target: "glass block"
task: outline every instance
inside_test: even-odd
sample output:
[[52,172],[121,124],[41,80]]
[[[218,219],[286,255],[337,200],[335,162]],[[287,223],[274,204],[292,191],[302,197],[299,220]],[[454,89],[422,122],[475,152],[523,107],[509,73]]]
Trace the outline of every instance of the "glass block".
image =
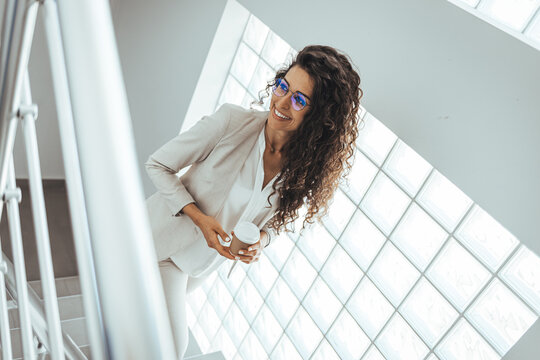
[[339,241],[339,242],[347,252],[365,272],[386,240],[385,235],[377,229],[377,227],[367,218],[363,212],[357,210]]
[[207,337],[205,332],[198,322],[197,324],[190,328],[190,329],[197,342],[198,345],[202,352],[206,352],[210,346],[210,343]]
[[384,169],[390,177],[391,177],[407,191],[410,196],[414,196],[418,191],[429,174],[432,168],[432,166],[402,141],[398,139],[396,145],[393,149],[387,161],[384,165]]
[[187,322],[189,327],[193,326],[196,322],[197,320],[197,318],[193,312],[189,303],[187,303],[186,310],[186,314]]
[[285,331],[292,341],[302,357],[308,359],[315,350],[321,340],[323,335],[309,315],[301,305],[289,324]]
[[256,53],[251,50],[245,43],[241,42],[239,46],[231,67],[230,72],[239,82],[243,87],[247,88],[249,83],[256,68],[259,58]]
[[200,286],[204,291],[207,295],[208,294],[210,290],[214,285],[217,278],[217,273],[213,272],[207,277],[207,278],[203,280],[202,284]]
[[540,314],[540,257],[539,257],[524,246],[522,246],[516,253],[506,266],[500,271],[499,275],[503,281],[516,291],[532,308],[536,310],[537,314]]
[[[288,232],[289,237],[295,242],[296,242],[302,231],[303,222],[307,213],[307,209],[305,205],[302,206],[302,207],[298,209],[298,215],[299,215],[294,222],[288,224],[287,227],[288,228],[290,232]],[[306,224],[306,230],[309,226],[309,224]]]
[[382,173],[379,173],[364,198],[360,206],[364,212],[384,233],[388,235],[397,223],[405,211],[411,200],[404,192],[395,185],[395,183]]
[[536,17],[532,21],[531,25],[529,26],[525,32],[525,35],[534,41],[538,44],[540,44],[540,13],[537,13]]
[[386,360],[380,352],[376,347],[372,345],[366,353],[362,360]]
[[271,262],[278,271],[280,271],[290,254],[294,245],[292,241],[286,233],[282,232],[279,236],[272,241],[272,245],[270,245],[263,250],[263,254],[266,255]]
[[279,322],[282,327],[286,327],[292,317],[296,311],[299,305],[299,301],[289,287],[281,277],[279,276],[266,301],[272,312]]
[[212,305],[208,302],[206,302],[202,309],[198,319],[198,322],[201,326],[205,332],[207,338],[210,342],[212,340],[220,326],[221,326],[221,322],[220,318],[216,313]]
[[393,243],[402,250],[409,259],[423,272],[444,242],[448,238],[448,233],[425,212],[417,204],[413,202],[391,236]]
[[478,8],[481,12],[519,32],[521,32],[540,5],[540,0],[514,0],[510,1],[506,0],[485,0],[480,3]]
[[358,359],[365,353],[371,342],[352,317],[346,310],[343,310],[328,333],[327,338],[341,358],[346,359]]
[[454,304],[460,312],[464,310],[471,300],[476,295],[489,279],[491,275],[475,258],[453,239],[451,239],[438,256],[428,270],[426,275],[445,296]]
[[390,303],[367,277],[364,277],[346,305],[346,307],[362,328],[371,339],[374,339],[384,325],[394,312],[394,308]]
[[265,89],[268,83],[273,80],[275,74],[274,70],[263,61],[259,59],[259,62],[252,77],[248,87],[248,91],[254,96],[258,99],[259,92]]
[[396,308],[415,283],[420,275],[418,270],[390,243],[386,243],[373,264],[368,273],[371,279],[392,303]]
[[305,256],[309,259],[310,263],[314,266],[317,271],[322,267],[336,243],[335,239],[328,233],[324,227],[319,224],[314,224],[309,230],[305,231],[303,235],[298,239],[297,244],[298,248],[300,248]]
[[517,239],[501,225],[481,208],[475,205],[474,207],[456,233],[455,237],[460,240],[464,245],[481,259],[492,271],[496,271],[519,243]]
[[391,132],[388,128],[384,126],[381,122],[368,112],[363,119],[364,127],[359,131],[359,135],[357,139],[357,145],[373,162],[379,166],[381,165],[393,146],[397,138],[395,134]]
[[319,346],[313,355],[310,359],[311,360],[341,360],[341,359],[329,343],[324,337]]
[[242,284],[239,289],[235,298],[235,301],[239,307],[249,323],[251,323],[262,305],[264,301],[250,279],[248,277]]
[[343,304],[345,303],[363,275],[363,273],[346,252],[338,244],[334,249],[327,262],[321,271],[321,275]]
[[275,280],[279,276],[277,271],[270,262],[267,257],[261,256],[258,262],[248,265],[249,269],[247,273],[248,277],[253,281],[253,283],[263,297],[266,297]]
[[473,328],[467,321],[462,318],[458,322],[450,331],[446,337],[441,342],[434,352],[443,360],[456,360],[471,359],[494,360],[498,360],[502,358],[491,347]]
[[471,199],[466,196],[462,191],[437,171],[433,171],[425,186],[416,200],[429,212],[449,231],[453,231],[461,219],[472,204]]
[[302,253],[296,248],[292,252],[290,257],[283,269],[281,275],[285,281],[289,284],[296,296],[301,300],[305,295],[317,275],[317,272]]
[[458,1],[466,4],[472,7],[476,7],[476,6],[479,2],[481,0],[458,0]]
[[423,277],[417,284],[398,311],[402,314],[402,315],[424,340],[432,348],[451,326],[457,318],[459,314],[431,284]]
[[324,218],[323,221],[326,226],[334,238],[338,239],[351,217],[356,207],[339,189],[335,193],[330,205],[328,213]]
[[354,162],[350,172],[346,178],[347,182],[343,181],[340,187],[357,205],[359,203],[372,182],[379,169],[364,155],[359,151],[355,151]]
[[256,17],[254,15],[250,15],[246,28],[244,31],[243,40],[257,53],[261,51],[269,31],[269,28],[261,21]]
[[225,103],[240,104],[243,100],[244,96],[246,93],[246,89],[239,84],[230,74],[227,78],[219,99],[219,106]]
[[386,358],[398,360],[421,360],[428,354],[429,349],[416,334],[412,329],[399,314],[395,313],[394,315],[375,342],[377,346]]
[[233,302],[230,307],[228,312],[226,316],[223,320],[223,325],[227,331],[230,337],[233,341],[235,346],[239,347],[242,340],[246,334],[249,328],[249,325],[238,306]]
[[268,64],[273,67],[277,66],[281,66],[286,60],[290,50],[290,45],[288,44],[276,34],[274,32],[270,32],[266,39],[261,55]]
[[267,360],[268,356],[264,349],[259,340],[252,331],[249,331],[247,335],[238,350],[238,352],[242,357],[243,359],[256,360]]
[[221,351],[225,357],[225,358],[230,359],[237,353],[237,349],[225,328],[222,326],[218,331],[211,344],[210,345],[209,352]]
[[485,290],[468,310],[465,316],[491,343],[498,351],[501,354],[505,354],[531,326],[536,321],[537,317],[527,306],[496,278]]
[[270,359],[302,360],[302,358],[295,347],[292,343],[290,339],[284,334],[278,343],[278,344],[272,353]]
[[254,96],[253,96],[248,92],[246,92],[242,101],[240,105],[245,108],[252,108],[252,103],[256,100]]
[[229,291],[233,297],[236,293],[246,276],[246,272],[242,266],[237,265],[231,274],[230,278],[227,278],[228,273],[232,265],[232,261],[226,261],[219,269],[219,275],[225,285],[229,290]]
[[326,333],[328,329],[337,316],[343,306],[325,282],[319,277],[318,277],[309,291],[302,304],[313,319],[319,328],[324,333]]
[[201,309],[206,301],[207,296],[206,295],[201,287],[198,287],[189,294],[188,294],[187,298],[187,302],[191,308],[193,313],[195,317],[198,317]]
[[278,341],[284,331],[275,317],[267,306],[263,306],[252,326],[253,330],[259,339],[266,352],[270,353]]
[[233,299],[231,295],[225,285],[221,279],[220,279],[214,283],[213,287],[209,290],[208,295],[208,300],[214,308],[218,316],[221,318],[224,316]]

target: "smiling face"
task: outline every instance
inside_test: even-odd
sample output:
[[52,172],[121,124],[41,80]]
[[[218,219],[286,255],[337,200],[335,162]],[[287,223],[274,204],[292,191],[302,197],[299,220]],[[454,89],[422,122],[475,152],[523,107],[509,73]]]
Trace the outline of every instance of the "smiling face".
[[[293,132],[299,127],[303,120],[305,115],[309,110],[310,99],[312,98],[313,86],[313,81],[307,72],[298,66],[293,66],[288,71],[284,77],[289,86],[289,90],[285,95],[280,97],[272,94],[270,106],[270,113],[268,119],[268,126],[277,131]],[[308,98],[306,106],[299,111],[293,108],[291,98],[296,91],[300,92]]]

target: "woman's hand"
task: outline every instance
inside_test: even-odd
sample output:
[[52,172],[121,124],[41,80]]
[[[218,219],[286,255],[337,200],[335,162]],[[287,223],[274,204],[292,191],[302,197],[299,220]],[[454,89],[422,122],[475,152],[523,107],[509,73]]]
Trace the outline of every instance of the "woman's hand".
[[[247,264],[250,264],[259,260],[260,255],[262,252],[263,245],[262,247],[261,242],[262,237],[267,235],[262,231],[261,230],[260,237],[260,238],[258,242],[249,246],[250,247],[246,250],[239,250],[239,260]],[[234,237],[234,231],[231,231],[231,233]]]
[[209,247],[215,249],[221,255],[231,260],[235,260],[235,256],[230,253],[229,248],[222,245],[221,244],[218,238],[218,236],[226,242],[230,242],[231,241],[229,236],[223,229],[219,223],[216,219],[210,216],[205,216],[200,217],[197,221],[196,224],[201,230],[206,240]]
[[229,259],[235,260],[235,257],[229,252],[229,248],[222,246],[218,238],[219,235],[223,241],[230,242],[230,237],[222,228],[219,222],[214,218],[205,214],[197,207],[195,203],[190,203],[183,208],[181,212],[190,217],[194,224],[200,228],[206,240],[209,247],[215,249],[221,255]]

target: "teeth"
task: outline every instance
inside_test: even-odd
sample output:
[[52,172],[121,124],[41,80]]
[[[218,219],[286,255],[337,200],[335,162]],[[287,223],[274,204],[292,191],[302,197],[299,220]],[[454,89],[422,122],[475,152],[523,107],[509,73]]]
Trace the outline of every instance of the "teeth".
[[287,119],[291,119],[288,117],[287,117],[279,112],[278,112],[276,108],[274,111],[277,116],[281,118]]

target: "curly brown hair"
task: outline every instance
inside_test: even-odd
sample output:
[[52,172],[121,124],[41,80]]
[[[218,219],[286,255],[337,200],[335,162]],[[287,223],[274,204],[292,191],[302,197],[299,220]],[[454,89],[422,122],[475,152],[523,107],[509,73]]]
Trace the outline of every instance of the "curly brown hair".
[[301,228],[320,219],[327,213],[329,202],[338,186],[342,175],[348,174],[352,165],[351,159],[354,152],[354,147],[358,134],[358,114],[363,93],[360,87],[360,77],[354,69],[348,56],[329,46],[310,45],[300,51],[290,65],[277,71],[275,77],[259,95],[259,104],[270,94],[270,90],[277,79],[283,78],[293,66],[298,66],[308,73],[314,84],[311,105],[302,122],[282,149],[284,157],[283,168],[273,185],[273,192],[268,198],[277,192],[279,196],[279,206],[274,216],[268,225],[279,233],[287,224],[296,220],[299,216],[299,209],[306,203],[307,212]]

